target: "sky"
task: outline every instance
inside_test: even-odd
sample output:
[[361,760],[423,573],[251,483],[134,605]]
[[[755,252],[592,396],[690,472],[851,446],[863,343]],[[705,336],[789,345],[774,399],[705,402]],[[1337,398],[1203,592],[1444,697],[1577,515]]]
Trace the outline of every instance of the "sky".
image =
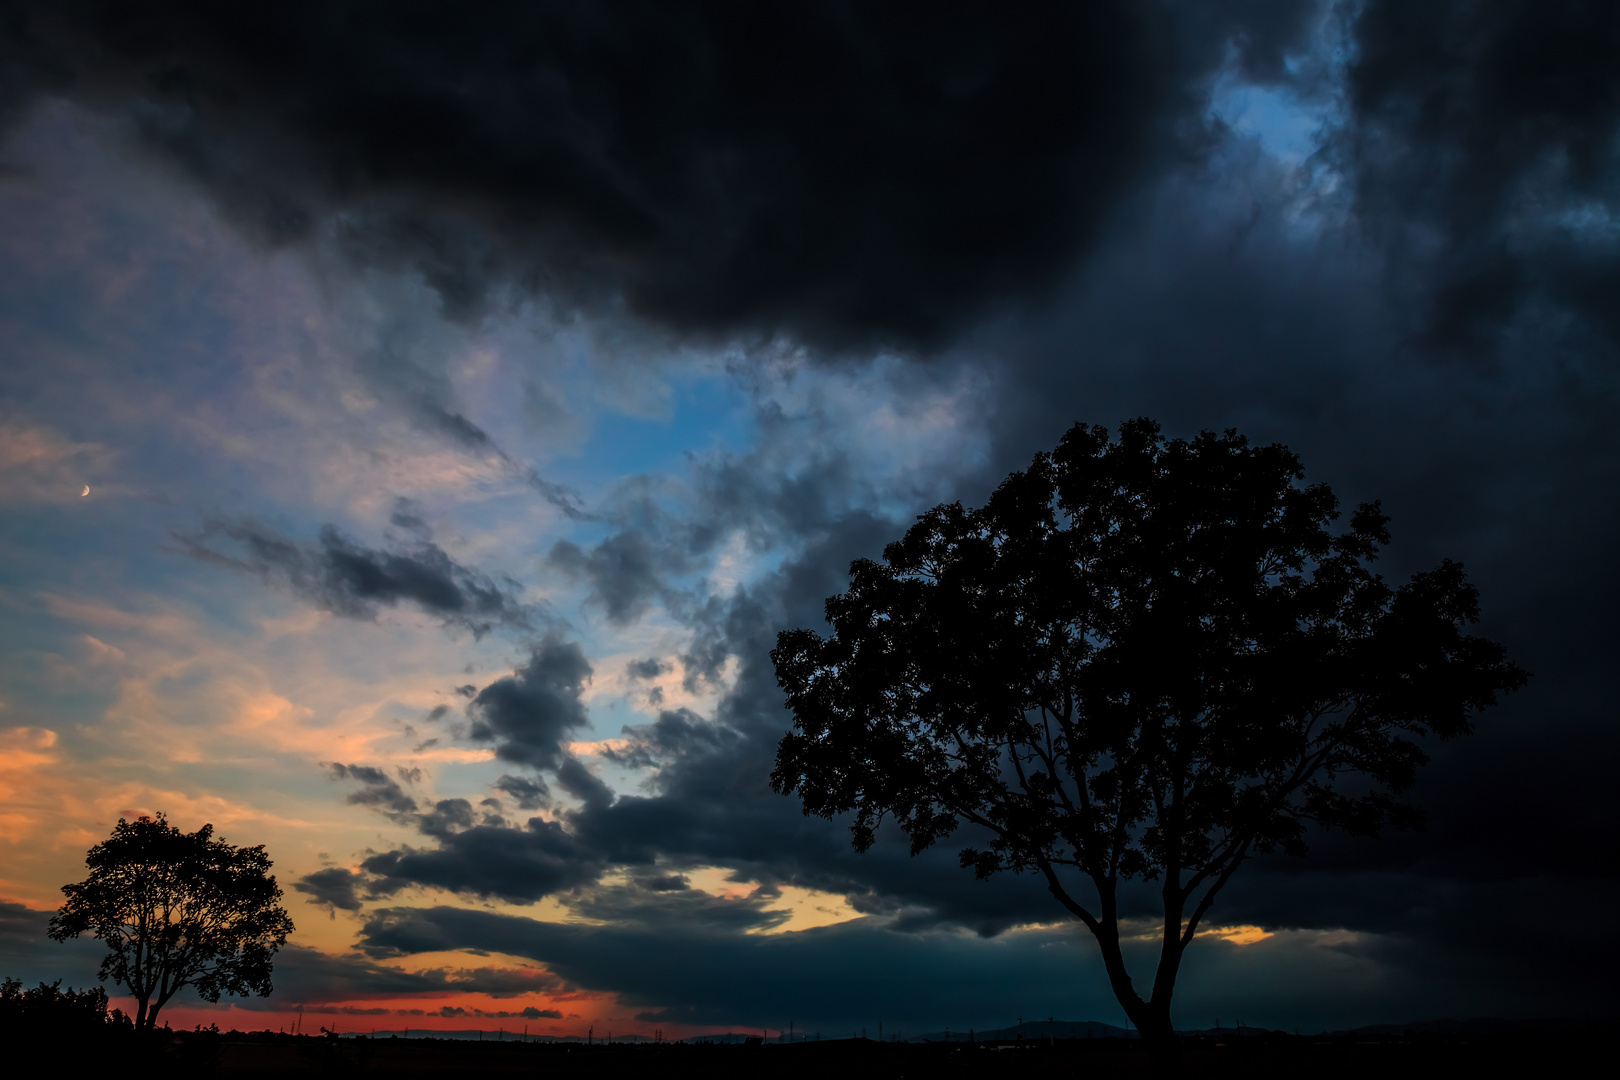
[[[173,1023],[280,1028],[300,1011],[345,1030],[498,1027],[544,1034],[967,1029],[1048,1016],[1124,1024],[1088,935],[1027,875],[975,881],[946,849],[915,856],[893,835],[857,856],[844,821],[810,818],[768,786],[776,744],[790,724],[768,657],[778,630],[822,626],[822,601],[933,504],[974,504],[1073,425],[1151,416],[1173,437],[1229,428],[1288,447],[1347,504],[1381,499],[1394,539],[1378,565],[1392,582],[1452,557],[1481,589],[1480,626],[1534,677],[1465,739],[1439,744],[1412,795],[1429,826],[1372,840],[1312,834],[1308,856],[1263,856],[1232,881],[1183,966],[1173,1019],[1317,1031],[1439,1017],[1614,1015],[1616,938],[1605,915],[1620,866],[1614,800],[1620,432],[1620,10],[1579,2],[1023,4],[303,3],[240,5],[5,0],[0,13],[0,975],[93,982],[97,943],[45,941],[44,922],[118,818],[152,813],[268,851],[298,930],[278,957],[271,997],[172,1004]],[[1132,896],[1133,957],[1151,961],[1148,896]]]

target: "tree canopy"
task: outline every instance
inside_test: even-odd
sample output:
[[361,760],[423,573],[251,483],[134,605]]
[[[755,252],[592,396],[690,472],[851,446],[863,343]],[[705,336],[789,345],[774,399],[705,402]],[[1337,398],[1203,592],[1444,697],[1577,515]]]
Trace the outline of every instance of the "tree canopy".
[[[983,839],[961,850],[960,862],[984,878],[1004,869],[1038,873],[1055,899],[1096,936],[1115,995],[1144,1037],[1171,1043],[1170,1003],[1181,957],[1222,889],[1247,859],[1279,849],[1302,855],[1311,823],[1364,835],[1420,824],[1417,810],[1400,799],[1426,758],[1419,739],[1467,735],[1477,714],[1527,679],[1498,644],[1464,632],[1478,617],[1478,597],[1459,564],[1447,561],[1393,589],[1369,567],[1389,537],[1378,503],[1362,504],[1337,531],[1338,501],[1325,484],[1304,485],[1299,459],[1282,445],[1255,446],[1233,431],[1171,441],[1145,418],[1123,424],[1115,441],[1103,427],[1073,426],[1056,449],[1005,480],[981,509],[946,503],[927,512],[876,561],[853,562],[847,592],[826,600],[827,638],[805,628],[781,633],[772,657],[794,724],[779,746],[772,786],[801,797],[806,814],[851,814],[854,847],[869,849],[882,822],[893,821],[919,853],[969,823]],[[1151,987],[1133,983],[1120,948],[1120,883],[1133,877],[1159,882],[1163,939]]]
[[162,813],[130,822],[120,818],[109,839],[91,848],[87,855],[88,879],[62,887],[67,900],[50,922],[49,936],[60,941],[88,932],[108,944],[98,977],[125,985],[137,1002],[136,1028],[153,1029],[159,1011],[181,989],[190,985],[204,999],[217,1002],[222,995],[270,994],[273,956],[294,930],[263,846],[239,848],[213,837],[212,824],[188,834],[169,824]]

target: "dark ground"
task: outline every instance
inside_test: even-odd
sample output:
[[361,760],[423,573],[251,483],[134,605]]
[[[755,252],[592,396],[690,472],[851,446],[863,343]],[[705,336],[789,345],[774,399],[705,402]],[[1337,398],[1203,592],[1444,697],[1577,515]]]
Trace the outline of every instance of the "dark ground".
[[[121,1076],[138,1071],[167,1076],[263,1077],[289,1075],[447,1078],[523,1076],[615,1080],[619,1077],[794,1080],[800,1078],[1000,1076],[1014,1071],[1039,1076],[1148,1077],[1150,1065],[1142,1045],[1134,1040],[1085,1039],[1003,1044],[884,1044],[863,1040],[759,1046],[662,1044],[601,1046],[423,1039],[336,1039],[269,1035],[178,1038],[164,1049],[156,1069],[135,1070],[127,1059],[118,1066]],[[1223,1040],[1192,1038],[1184,1039],[1184,1071],[1189,1080],[1208,1077],[1369,1078],[1377,1080],[1471,1076],[1569,1076],[1590,1073],[1589,1061],[1610,1059],[1612,1031],[1554,1035],[1503,1035],[1455,1038],[1429,1035],[1376,1037],[1259,1035]]]

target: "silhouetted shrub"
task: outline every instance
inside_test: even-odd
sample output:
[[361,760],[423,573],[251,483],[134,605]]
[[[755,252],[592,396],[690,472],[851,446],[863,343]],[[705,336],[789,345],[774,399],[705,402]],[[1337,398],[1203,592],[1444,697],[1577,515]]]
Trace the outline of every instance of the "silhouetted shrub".
[[119,1009],[108,1010],[108,996],[100,986],[84,990],[62,989],[59,980],[51,984],[42,983],[31,989],[24,989],[20,979],[6,978],[0,984],[0,1034],[7,1038],[26,1037],[30,1039],[99,1037],[133,1029],[132,1021]]

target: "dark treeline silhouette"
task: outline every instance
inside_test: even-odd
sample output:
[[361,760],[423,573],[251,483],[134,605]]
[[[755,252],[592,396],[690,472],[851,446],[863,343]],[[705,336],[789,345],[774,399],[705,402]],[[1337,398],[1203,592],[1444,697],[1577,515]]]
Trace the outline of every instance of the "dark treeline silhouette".
[[[1106,1080],[1144,1077],[1150,1069],[1151,1045],[1141,1038],[1052,1036],[922,1043],[894,1043],[859,1037],[790,1043],[657,1042],[594,1044],[458,1038],[342,1036],[202,1031],[170,1033],[162,1060],[164,1075],[263,1077],[291,1075],[364,1075],[369,1077],[458,1078],[544,1075],[552,1080],[646,1080],[726,1080],[769,1076],[776,1080],[824,1080],[829,1074],[986,1078],[1010,1075],[1079,1075]],[[1615,1031],[1613,1023],[1569,1022],[1528,1031],[1460,1037],[1412,1032],[1383,1035],[1355,1032],[1304,1037],[1260,1029],[1184,1034],[1182,1064],[1188,1077],[1298,1078],[1400,1080],[1462,1075],[1577,1075],[1576,1066],[1609,1051]]]
[[110,1009],[107,995],[101,987],[78,990],[62,988],[60,980],[26,989],[21,981],[10,977],[0,980],[0,1046],[6,1047],[12,1063],[27,1058],[27,1047],[47,1047],[54,1066],[71,1065],[85,1072],[98,1072],[116,1060],[126,1057],[134,1036],[133,1021],[119,1009]]
[[104,989],[98,987],[82,990],[62,989],[60,980],[50,984],[41,982],[35,987],[27,990],[18,979],[6,978],[0,982],[0,1033],[7,1037],[54,1035],[94,1035],[110,1030],[133,1030],[132,1020],[119,1009],[108,1009],[109,1001]]

